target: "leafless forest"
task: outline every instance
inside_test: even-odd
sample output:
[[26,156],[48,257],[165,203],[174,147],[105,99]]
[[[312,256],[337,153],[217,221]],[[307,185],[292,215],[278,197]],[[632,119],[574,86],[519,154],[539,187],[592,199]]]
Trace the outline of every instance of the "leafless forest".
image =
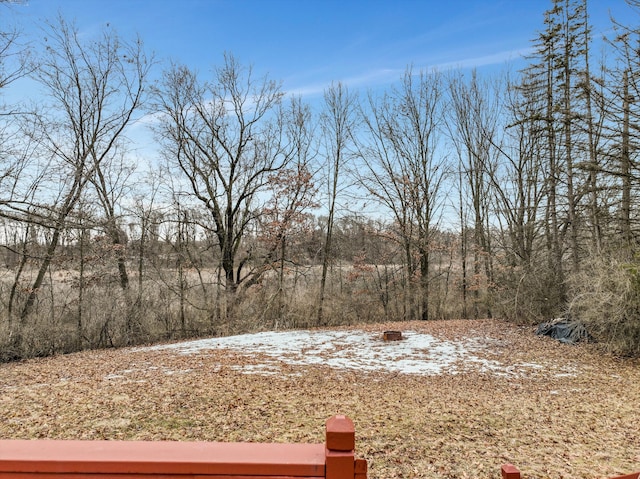
[[[260,76],[228,52],[208,74],[151,56],[140,38],[121,38],[113,24],[94,37],[80,36],[74,24],[65,18],[52,18],[41,38],[26,38],[3,22],[0,31],[0,361],[92,348],[113,347],[203,335],[221,335],[253,330],[337,325],[358,322],[496,317],[529,324],[561,316],[582,321],[603,347],[618,355],[640,355],[640,267],[638,226],[640,129],[640,26],[624,22],[639,19],[640,2],[629,0],[629,18],[611,20],[611,30],[595,51],[586,0],[551,0],[537,32],[532,32],[533,51],[524,69],[485,76],[477,72],[416,70],[411,67],[385,91],[355,91],[339,81],[327,87],[319,104],[285,94],[277,80]],[[5,101],[5,93],[28,80],[40,94],[39,100]],[[160,154],[146,159],[137,148],[136,136],[142,128],[153,134]]]

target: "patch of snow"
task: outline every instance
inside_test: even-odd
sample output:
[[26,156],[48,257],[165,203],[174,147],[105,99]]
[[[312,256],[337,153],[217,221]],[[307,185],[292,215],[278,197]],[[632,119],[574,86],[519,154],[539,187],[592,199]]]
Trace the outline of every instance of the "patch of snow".
[[410,331],[403,331],[403,341],[383,341],[380,333],[373,333],[361,331],[304,331],[268,332],[199,340],[141,348],[137,350],[173,350],[181,354],[194,354],[219,349],[236,351],[241,353],[262,355],[260,364],[240,365],[233,367],[247,373],[274,374],[278,369],[278,364],[283,363],[294,366],[321,365],[339,369],[425,375],[454,374],[471,369],[498,375],[516,376],[543,367],[536,364],[505,365],[497,361],[479,357],[478,352],[495,347],[495,340],[483,337],[468,338],[454,341],[439,339],[431,335]]
[[193,370],[189,368],[189,369],[178,370],[174,370],[166,369],[164,372],[165,376],[166,375],[185,374],[190,372]]

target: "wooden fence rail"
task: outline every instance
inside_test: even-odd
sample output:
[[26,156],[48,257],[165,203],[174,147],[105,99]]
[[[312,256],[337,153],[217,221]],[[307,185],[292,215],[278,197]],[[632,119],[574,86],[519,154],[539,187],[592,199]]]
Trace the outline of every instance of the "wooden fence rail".
[[250,479],[254,478],[271,479],[367,479],[367,461],[355,458],[355,434],[353,422],[345,416],[337,415],[326,421],[326,440],[324,444],[237,443],[205,442],[37,440],[0,440],[0,479],[90,479],[184,479],[188,478],[207,479]]
[[[518,468],[510,464],[504,464],[501,469],[502,479],[521,479],[521,473]],[[611,479],[640,479],[640,472],[636,472],[628,475],[618,476],[610,478]]]
[[[367,461],[355,458],[355,429],[352,421],[347,416],[337,415],[327,420],[325,444],[279,443],[233,443],[211,442],[44,440],[0,440],[0,479],[210,479],[367,479]],[[501,469],[502,479],[521,479],[521,472],[513,464],[504,464]],[[611,478],[612,479],[640,479],[640,472]]]

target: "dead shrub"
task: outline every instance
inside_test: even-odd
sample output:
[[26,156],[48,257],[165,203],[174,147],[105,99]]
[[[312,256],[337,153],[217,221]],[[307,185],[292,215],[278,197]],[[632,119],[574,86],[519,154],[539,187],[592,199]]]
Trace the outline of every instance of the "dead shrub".
[[607,352],[618,356],[633,357],[640,357],[640,258],[629,261],[610,256],[594,256],[592,260],[583,267],[581,271],[570,276],[570,298],[568,315],[573,319],[583,322],[588,331]]
[[495,279],[495,309],[494,314],[519,324],[533,325],[556,317],[562,313],[566,306],[566,300],[560,272],[551,266],[548,258],[541,258],[526,266],[517,266],[502,265],[496,269]]

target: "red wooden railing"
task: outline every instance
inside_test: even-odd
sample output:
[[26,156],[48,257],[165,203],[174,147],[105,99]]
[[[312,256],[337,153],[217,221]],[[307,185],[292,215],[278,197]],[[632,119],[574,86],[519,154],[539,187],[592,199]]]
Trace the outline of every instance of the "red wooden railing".
[[[337,415],[327,420],[325,444],[273,443],[172,442],[166,441],[90,441],[68,440],[0,440],[0,479],[185,479],[189,478],[200,479],[367,479],[367,461],[355,458],[355,429],[352,421],[347,416]],[[502,479],[521,479],[521,472],[513,464],[504,464],[501,469]],[[611,478],[612,479],[640,479],[640,472]]]
[[[510,464],[504,464],[501,469],[502,479],[521,479],[521,474],[518,468]],[[621,476],[613,477],[609,479],[640,479],[640,472],[630,474]]]
[[353,422],[345,416],[339,415],[331,418],[326,422],[326,440],[324,444],[229,443],[211,442],[39,440],[0,440],[0,479],[86,479],[90,478],[109,479],[177,479],[196,476],[200,479],[249,479],[253,478],[274,479],[306,478],[311,479],[367,479],[367,461],[355,458],[355,434]]

